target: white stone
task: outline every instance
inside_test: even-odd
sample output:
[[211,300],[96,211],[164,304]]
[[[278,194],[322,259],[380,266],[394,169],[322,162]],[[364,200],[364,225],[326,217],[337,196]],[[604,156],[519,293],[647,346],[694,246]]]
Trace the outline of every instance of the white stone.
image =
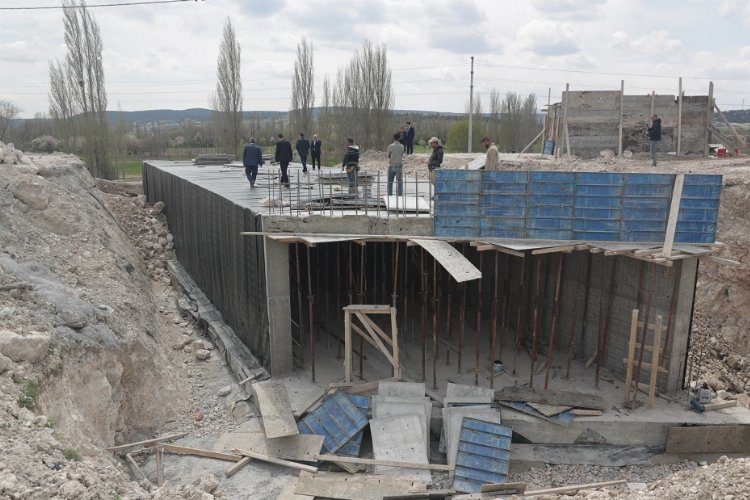
[[8,330],[0,330],[0,353],[14,361],[19,362],[27,361],[33,363],[42,360],[47,354],[50,343],[50,337],[49,333],[41,332],[31,332],[27,335],[22,336]]
[[8,189],[13,193],[14,197],[22,202],[31,208],[38,210],[45,210],[49,204],[49,195],[46,181],[41,176],[26,174],[18,177],[11,182]]
[[197,360],[207,360],[210,356],[210,351],[204,349],[200,349],[196,351],[195,351],[194,355]]
[[230,394],[232,390],[231,386],[225,386],[219,390],[218,395],[220,397],[224,397]]

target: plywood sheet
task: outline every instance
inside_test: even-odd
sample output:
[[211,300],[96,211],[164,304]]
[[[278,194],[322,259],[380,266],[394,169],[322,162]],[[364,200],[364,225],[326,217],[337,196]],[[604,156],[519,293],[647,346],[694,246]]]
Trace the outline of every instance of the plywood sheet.
[[482,272],[478,269],[456,249],[449,243],[441,240],[409,239],[430,253],[458,283],[482,278]]
[[381,500],[385,496],[394,496],[416,490],[424,490],[427,486],[426,482],[407,478],[397,478],[390,476],[359,474],[355,475],[344,473],[319,472],[315,474],[301,471],[294,492],[299,495],[308,495],[314,497],[354,500]]
[[494,394],[494,390],[490,388],[479,387],[471,385],[457,384],[449,382],[446,387],[446,398],[479,396],[485,396],[489,398],[488,403],[490,403]]
[[268,381],[259,382],[252,384],[255,392],[256,398],[263,421],[266,437],[273,438],[299,434],[297,426],[289,400],[285,386],[281,381],[275,380],[266,380]]
[[429,455],[430,437],[429,433],[432,404],[430,398],[424,398],[421,400],[411,400],[406,398],[376,395],[372,397],[373,418],[377,419],[396,416],[409,415],[416,415],[420,417],[424,424],[422,428],[424,437],[426,453]]
[[571,409],[571,406],[549,405],[542,403],[530,402],[527,404],[547,417],[550,417],[562,413]]
[[574,391],[535,390],[516,387],[506,387],[495,392],[495,399],[503,401],[518,401],[542,403],[552,405],[569,406],[575,408],[585,408],[602,410],[603,411],[607,409],[607,405],[603,398],[595,395]]
[[667,436],[666,453],[745,453],[750,452],[750,425],[712,425],[710,426],[676,427],[670,428]]
[[[428,459],[424,444],[423,428],[424,422],[418,415],[404,415],[370,420],[370,427],[372,438],[374,456],[378,460],[428,464]],[[380,474],[413,477],[431,483],[431,473],[427,470],[414,469],[379,466],[375,466],[375,473]]]
[[385,381],[380,381],[378,388],[378,395],[385,396],[407,396],[424,397],[426,393],[425,382],[407,382]]
[[221,435],[213,446],[213,450],[230,452],[236,448],[251,451],[265,455],[289,460],[308,461],[316,461],[315,455],[321,453],[324,437],[318,435],[302,434],[277,438],[267,439],[263,432],[229,432]]

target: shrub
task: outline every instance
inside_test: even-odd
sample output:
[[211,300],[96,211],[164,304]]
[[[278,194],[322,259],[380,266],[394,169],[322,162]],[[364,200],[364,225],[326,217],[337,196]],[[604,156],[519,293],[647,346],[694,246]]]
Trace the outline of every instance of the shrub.
[[63,456],[68,460],[76,461],[80,461],[81,457],[79,453],[75,450],[71,448],[68,448],[63,451]]
[[51,153],[60,150],[60,145],[59,141],[55,138],[49,135],[44,135],[31,140],[31,150],[35,152],[40,152]]
[[18,398],[18,404],[22,407],[32,411],[36,408],[39,392],[40,385],[38,381],[31,379],[26,381],[26,383],[21,393]]

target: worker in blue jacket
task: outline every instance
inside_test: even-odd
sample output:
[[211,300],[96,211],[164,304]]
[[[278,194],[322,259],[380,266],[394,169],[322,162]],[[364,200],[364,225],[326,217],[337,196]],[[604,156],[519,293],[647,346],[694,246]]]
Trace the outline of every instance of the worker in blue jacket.
[[263,165],[262,150],[256,143],[256,138],[251,138],[248,144],[245,145],[243,151],[243,164],[245,168],[245,172],[252,189],[256,181],[259,166]]

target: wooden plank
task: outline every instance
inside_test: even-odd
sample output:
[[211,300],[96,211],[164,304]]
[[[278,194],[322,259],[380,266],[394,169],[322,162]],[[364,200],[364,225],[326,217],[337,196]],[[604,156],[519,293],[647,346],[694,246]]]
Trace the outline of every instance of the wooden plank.
[[[652,358],[651,366],[655,366],[661,368],[659,365],[659,355],[661,338],[662,324],[662,316],[657,314],[656,321],[656,327],[653,341]],[[655,396],[656,392],[657,374],[659,370],[651,370],[648,393],[647,406],[649,409],[653,409]]]
[[[385,353],[376,342],[370,336],[367,332],[355,324],[351,323],[350,327],[354,332],[358,334],[366,341],[376,349],[382,353]],[[390,358],[389,361],[390,363]]]
[[453,489],[432,489],[428,490],[413,490],[408,493],[393,495],[386,494],[381,498],[384,500],[394,500],[439,499],[452,498],[457,492]]
[[157,446],[154,451],[155,451],[155,466],[156,472],[157,486],[159,487],[163,486],[164,481],[163,478],[163,450],[161,447]]
[[379,334],[374,330],[379,328],[374,323],[368,322],[367,317],[361,313],[357,312],[355,314],[360,320],[371,337],[375,342],[377,344],[377,348],[385,355],[389,362],[393,365],[394,363],[390,350],[383,343]]
[[528,405],[535,409],[547,417],[551,417],[572,409],[570,406],[549,405],[542,403],[533,402],[529,402]]
[[737,407],[737,400],[732,400],[730,401],[726,401],[714,403],[704,404],[704,411],[709,411],[722,409],[732,407]]
[[750,425],[714,425],[709,426],[673,427],[668,430],[666,453],[745,453],[750,452]]
[[482,278],[482,272],[478,269],[456,249],[452,245],[447,242],[438,240],[420,239],[411,238],[411,241],[415,242],[433,256],[454,279],[458,283]]
[[315,496],[306,495],[295,493],[295,490],[297,485],[298,479],[294,478],[292,482],[287,483],[286,485],[279,494],[276,498],[276,500],[315,500]]
[[558,246],[546,248],[536,249],[538,250],[532,250],[532,255],[538,255],[552,253],[556,253],[561,252],[568,253],[575,250],[576,245],[565,245],[561,246]]
[[231,432],[222,434],[213,445],[213,450],[230,450],[239,448],[270,456],[289,460],[308,461],[315,461],[315,455],[321,452],[324,436],[309,434],[302,434],[270,439],[266,439],[263,432]]
[[375,391],[378,391],[379,386],[382,382],[397,381],[397,379],[393,377],[390,378],[379,380],[372,381],[354,385],[349,387],[342,388],[343,392],[350,394],[363,394]]
[[350,463],[363,465],[384,466],[402,468],[427,470],[448,471],[454,470],[454,467],[450,465],[410,462],[396,461],[343,456],[326,454],[316,456],[316,460],[335,462]]
[[635,352],[637,337],[638,319],[639,309],[633,309],[631,313],[631,321],[630,334],[628,346],[628,355],[626,359],[626,372],[624,392],[624,401],[626,402],[630,401],[630,391],[633,372],[633,363]]
[[595,489],[610,486],[614,486],[628,483],[626,480],[617,480],[613,481],[591,483],[580,485],[560,487],[526,491],[522,496],[531,496],[547,494],[554,494],[575,493],[583,489]]
[[595,395],[574,391],[539,390],[535,390],[517,387],[507,387],[500,390],[495,390],[495,400],[519,401],[544,403],[551,405],[569,406],[575,408],[585,408],[602,410],[603,411],[607,409],[607,403],[600,397]]
[[426,394],[426,387],[424,382],[411,382],[389,381],[381,381],[378,391],[379,396],[418,397],[424,397]]
[[160,446],[166,451],[173,453],[190,455],[236,462],[240,461],[242,457],[235,454],[231,454],[215,451],[167,444],[163,444],[158,446]]
[[150,483],[150,481],[130,453],[125,453],[126,459],[135,475],[139,478],[140,482],[146,481],[144,482]]
[[253,380],[254,380],[259,377],[263,374],[263,370],[258,370],[252,374],[244,379],[238,382],[238,385],[242,385]]
[[240,461],[233,465],[225,471],[225,477],[231,477],[235,474],[242,468],[250,462],[252,461],[252,457],[243,457]]
[[423,490],[427,487],[425,482],[406,478],[396,478],[389,476],[362,474],[352,475],[344,473],[321,472],[316,474],[301,472],[294,490],[296,494],[308,495],[311,497],[322,498],[368,500],[381,500],[386,495],[397,495],[407,493],[413,490]]
[[[642,362],[640,367],[650,370],[652,365],[653,364],[649,363]],[[662,373],[667,373],[666,369],[660,366],[656,369]],[[622,358],[623,364],[627,364],[628,361],[627,358]]]
[[299,434],[299,433],[285,386],[280,380],[268,380],[261,382],[253,383],[252,385],[261,414],[266,437],[273,438]]
[[345,345],[344,354],[345,358],[344,362],[345,376],[345,382],[351,382],[352,376],[352,340],[351,329],[352,331],[351,314],[349,310],[345,310]]
[[374,331],[380,335],[381,339],[388,343],[388,344],[392,346],[391,339],[369,316],[363,314],[357,313],[358,316],[363,323],[367,322]]
[[261,461],[296,469],[316,473],[318,468],[311,466],[268,456],[248,450],[234,449],[233,451],[236,453],[246,457],[250,457]]
[[357,312],[362,312],[370,314],[389,314],[391,306],[387,305],[377,304],[351,304],[342,308],[344,311]]
[[397,321],[397,311],[396,307],[391,307],[391,312],[390,316],[391,322],[391,342],[393,357],[395,361],[393,365],[393,376],[399,381],[401,377],[401,372],[399,352],[398,332]]
[[527,487],[526,483],[517,482],[513,483],[493,483],[483,484],[480,488],[480,493],[497,492],[506,492],[506,494],[513,493],[517,494],[521,494],[525,492]]
[[600,416],[604,413],[600,410],[583,409],[577,408],[573,408],[571,411],[574,416]]
[[[669,257],[671,254],[673,245],[680,205],[684,181],[684,174],[676,174],[672,197],[662,254],[663,257]],[[678,155],[680,154],[678,145]]]
[[126,444],[120,445],[113,447],[106,448],[106,450],[111,451],[121,451],[129,448],[133,448],[139,446],[143,446],[165,441],[173,440],[184,436],[188,434],[187,432],[182,432],[150,439]]

